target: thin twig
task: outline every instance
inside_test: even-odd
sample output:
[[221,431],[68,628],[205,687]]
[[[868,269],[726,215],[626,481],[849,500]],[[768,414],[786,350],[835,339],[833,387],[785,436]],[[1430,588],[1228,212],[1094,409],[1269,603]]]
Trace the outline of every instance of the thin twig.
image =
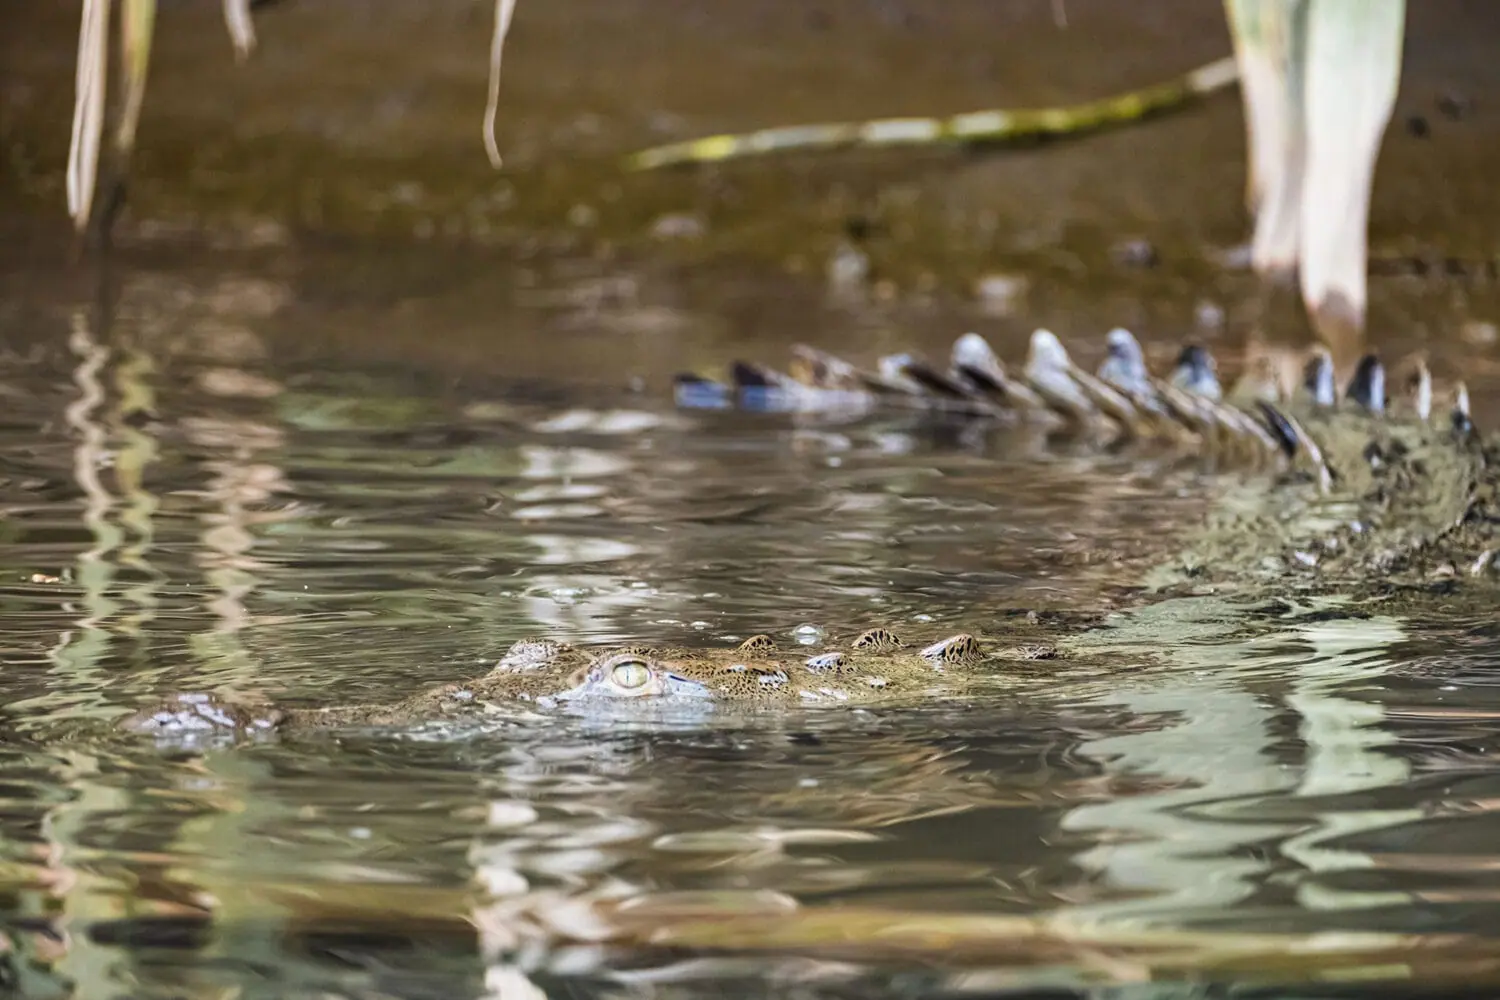
[[1194,101],[1237,81],[1236,61],[1230,56],[1205,65],[1171,81],[1097,100],[1056,108],[975,111],[946,118],[906,118],[779,127],[738,135],[719,135],[656,147],[631,154],[626,161],[627,169],[644,170],[688,163],[716,162],[751,155],[861,146],[932,145],[947,143],[994,143],[1032,137],[1075,134],[1135,120]]

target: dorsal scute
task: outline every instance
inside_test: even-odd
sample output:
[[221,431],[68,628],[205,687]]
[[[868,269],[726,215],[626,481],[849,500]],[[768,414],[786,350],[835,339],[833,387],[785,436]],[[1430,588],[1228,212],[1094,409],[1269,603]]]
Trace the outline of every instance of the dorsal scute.
[[762,633],[747,638],[736,646],[736,651],[748,653],[755,653],[774,652],[777,648],[776,644],[770,635]]
[[1216,365],[1212,356],[1202,345],[1190,343],[1182,347],[1170,378],[1171,385],[1189,392],[1215,401],[1222,397],[1222,389],[1218,380]]
[[1121,326],[1111,330],[1106,336],[1106,356],[1097,373],[1100,378],[1119,389],[1144,396],[1151,394],[1150,377],[1145,361],[1144,351],[1134,334]]
[[905,645],[894,632],[887,628],[880,626],[865,630],[853,642],[850,647],[856,651],[873,652],[884,652],[902,648]]
[[634,656],[646,659],[654,659],[660,655],[660,650],[654,645],[642,643],[633,643],[607,649],[595,658],[596,662],[601,662],[605,660],[623,656]]
[[[1400,367],[1389,374],[1373,353],[1362,359],[1343,396],[1351,406],[1340,406],[1331,354],[1323,345],[1300,351],[1252,345],[1232,392],[1225,392],[1214,356],[1200,343],[1182,345],[1170,376],[1154,377],[1145,366],[1145,351],[1132,332],[1118,326],[1105,336],[1105,359],[1096,373],[1078,368],[1060,338],[1046,328],[1033,331],[1026,360],[1013,378],[985,337],[971,331],[956,338],[945,371],[908,352],[885,356],[873,373],[805,344],[793,348],[792,376],[754,365],[755,384],[796,387],[791,406],[827,407],[836,412],[860,414],[888,405],[1011,418],[1038,418],[1070,435],[1117,431],[1099,443],[1112,447],[1136,437],[1189,445],[1214,458],[1227,457],[1259,468],[1270,462],[1282,467],[1310,465],[1325,490],[1333,478],[1319,451],[1323,418],[1358,409],[1368,417],[1426,421],[1434,409],[1432,377],[1422,362],[1408,378]],[[1472,433],[1467,407],[1455,404],[1446,419],[1462,437]],[[742,393],[741,404],[753,409],[751,397]]]
[[1320,345],[1311,350],[1303,368],[1303,387],[1310,399],[1313,406],[1321,408],[1332,408],[1338,403],[1338,393],[1331,351]]
[[1377,415],[1384,414],[1386,406],[1386,375],[1384,366],[1377,354],[1371,353],[1363,356],[1358,363],[1346,389],[1346,398],[1371,413]]
[[1404,358],[1392,372],[1392,380],[1397,388],[1396,400],[1402,409],[1414,415],[1420,421],[1425,422],[1431,419],[1434,397],[1434,382],[1424,351],[1416,351]]
[[1467,440],[1473,435],[1475,430],[1472,418],[1469,393],[1466,384],[1461,381],[1456,383],[1453,388],[1453,403],[1450,413],[1450,424],[1455,433],[1463,440]]
[[922,659],[938,665],[968,665],[978,661],[981,657],[979,641],[972,635],[967,633],[960,633],[945,638],[923,648],[919,653]]
[[522,672],[542,668],[574,650],[568,643],[537,637],[525,637],[515,642],[497,662],[494,668],[495,672]]
[[808,671],[819,674],[824,673],[840,673],[850,668],[850,660],[848,655],[841,651],[830,651],[814,655],[805,660],[804,665]]

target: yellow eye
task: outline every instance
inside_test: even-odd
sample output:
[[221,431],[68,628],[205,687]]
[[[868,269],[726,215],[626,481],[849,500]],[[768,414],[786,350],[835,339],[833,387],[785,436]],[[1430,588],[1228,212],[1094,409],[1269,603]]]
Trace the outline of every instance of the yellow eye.
[[647,684],[651,676],[650,670],[646,663],[638,659],[628,659],[614,665],[610,674],[610,681],[620,688],[629,689],[639,688]]

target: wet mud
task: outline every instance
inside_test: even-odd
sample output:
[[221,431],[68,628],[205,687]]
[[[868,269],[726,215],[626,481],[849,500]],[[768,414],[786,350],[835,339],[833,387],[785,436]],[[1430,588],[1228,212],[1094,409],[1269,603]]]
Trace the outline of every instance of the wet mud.
[[[338,0],[269,4],[257,14],[261,48],[246,65],[235,66],[216,7],[165,6],[122,239],[127,246],[186,240],[277,248],[317,240],[385,247],[438,244],[462,248],[497,275],[555,255],[627,267],[730,268],[749,279],[821,285],[853,261],[860,292],[884,311],[946,299],[1071,330],[1113,322],[1235,340],[1247,327],[1294,342],[1309,335],[1294,304],[1264,293],[1238,267],[1234,248],[1246,235],[1241,105],[1233,92],[1158,120],[1073,141],[1014,150],[851,153],[776,158],[658,174],[622,174],[619,157],[647,145],[704,134],[810,121],[1072,102],[1168,78],[1230,51],[1219,2],[1180,0],[1141,8],[1091,0],[1063,4],[1064,27],[1053,3],[758,2],[731,5],[585,0],[522,7],[508,49],[498,130],[506,168],[492,172],[480,146],[489,8],[458,0],[407,7]],[[1500,75],[1489,56],[1500,22],[1486,7],[1450,0],[1412,6],[1402,93],[1380,163],[1372,215],[1372,337],[1494,350],[1497,243],[1493,191]],[[59,238],[77,3],[11,6],[0,17],[0,198],[27,218],[22,232]]]

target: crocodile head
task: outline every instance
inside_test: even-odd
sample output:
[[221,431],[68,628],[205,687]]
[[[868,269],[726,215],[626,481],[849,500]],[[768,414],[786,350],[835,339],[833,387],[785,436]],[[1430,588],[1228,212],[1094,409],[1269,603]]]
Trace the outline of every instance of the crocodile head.
[[[1441,578],[1495,580],[1500,529],[1500,441],[1476,433],[1462,382],[1443,394],[1446,409],[1437,409],[1431,376],[1421,364],[1398,398],[1388,398],[1386,372],[1374,357],[1363,360],[1338,399],[1328,352],[1312,352],[1295,387],[1283,374],[1297,365],[1251,364],[1230,392],[1222,391],[1213,360],[1201,348],[1183,350],[1170,377],[1152,377],[1138,343],[1126,330],[1109,335],[1105,363],[1094,375],[1076,366],[1054,334],[1038,330],[1025,368],[1011,374],[982,339],[970,333],[957,341],[945,370],[903,353],[867,372],[811,348],[798,348],[789,375],[758,365],[738,364],[730,387],[694,375],[679,379],[679,399],[691,406],[708,390],[718,406],[730,395],[747,408],[829,409],[840,417],[886,406],[942,410],[947,418],[1024,422],[1104,444],[1178,447],[1207,458],[1216,474],[1198,482],[1207,502],[1204,521],[1164,536],[1127,567],[1142,592],[1182,586],[1281,595],[1289,589],[1351,589]],[[915,648],[877,627],[836,648],[784,650],[763,634],[726,649],[618,648],[597,652],[550,640],[528,639],[515,644],[486,676],[429,689],[393,704],[314,709],[235,705],[201,695],[181,696],[126,719],[126,728],[161,734],[226,731],[256,734],[291,727],[415,724],[510,705],[565,709],[674,703],[790,706],[932,700],[994,682],[1013,692],[1029,683],[1056,683],[1053,673],[968,668],[1007,651],[983,652],[967,633]],[[1024,647],[1008,652],[1011,659],[1034,659],[1041,650]]]
[[978,642],[969,634],[957,634],[918,648],[908,647],[891,629],[880,627],[864,631],[846,645],[814,652],[781,650],[770,636],[761,634],[726,649],[703,649],[633,646],[590,654],[569,644],[529,639],[517,643],[490,673],[469,683],[442,689],[446,698],[487,702],[514,700],[553,703],[590,703],[623,698],[708,698],[743,703],[810,703],[822,701],[863,702],[882,700],[901,693],[938,687],[953,673],[983,659]]
[[758,635],[726,649],[704,649],[628,646],[593,652],[562,642],[526,638],[514,644],[489,673],[471,680],[437,686],[392,704],[308,709],[249,704],[202,694],[177,695],[121,720],[122,729],[173,739],[208,733],[254,735],[280,729],[419,724],[512,707],[592,711],[635,702],[652,705],[721,703],[743,705],[866,704],[927,696],[964,687],[978,675],[970,669],[990,656],[1023,660],[1044,656],[1049,647],[1031,645],[987,655],[973,636],[962,632],[923,646],[909,646],[889,628],[866,629],[848,643],[820,650],[782,650],[768,635]]

